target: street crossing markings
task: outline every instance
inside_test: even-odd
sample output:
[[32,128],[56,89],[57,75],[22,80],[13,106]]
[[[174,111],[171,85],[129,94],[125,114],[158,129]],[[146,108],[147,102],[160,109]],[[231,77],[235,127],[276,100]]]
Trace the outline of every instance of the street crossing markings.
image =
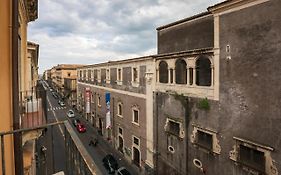
[[48,108],[47,111],[51,111],[60,110],[66,109],[66,107],[54,107],[52,108]]

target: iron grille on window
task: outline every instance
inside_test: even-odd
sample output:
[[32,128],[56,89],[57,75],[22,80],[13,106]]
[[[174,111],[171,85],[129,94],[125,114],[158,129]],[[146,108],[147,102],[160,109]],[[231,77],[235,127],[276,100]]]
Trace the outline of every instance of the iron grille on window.
[[239,162],[243,164],[260,172],[265,172],[265,159],[264,152],[259,151],[248,147],[243,145],[240,145],[239,148]]

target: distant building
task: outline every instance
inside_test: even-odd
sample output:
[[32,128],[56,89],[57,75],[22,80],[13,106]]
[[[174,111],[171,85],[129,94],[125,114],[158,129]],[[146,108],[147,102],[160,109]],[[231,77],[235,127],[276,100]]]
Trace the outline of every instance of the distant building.
[[64,90],[64,79],[66,78],[75,77],[73,76],[77,75],[77,68],[82,66],[84,65],[80,65],[64,64],[60,64],[56,66],[54,66],[51,70],[51,79],[52,83],[51,83],[54,89],[62,96],[64,96],[65,95]]
[[45,70],[43,74],[43,79],[49,83],[51,83],[51,69],[47,69],[49,70]]
[[145,77],[147,73],[153,70],[153,58],[149,56],[126,60],[116,61],[82,67],[78,69],[77,96],[77,108],[90,123],[99,130],[99,132],[104,138],[110,144],[123,155],[125,159],[132,163],[141,170],[150,169],[153,167],[153,141],[152,132],[153,109],[151,85],[147,83]]
[[37,82],[39,78],[38,71],[38,65],[39,49],[39,45],[35,43],[28,41],[27,44],[27,69],[26,67],[27,72],[26,72],[28,88],[30,90],[32,90],[36,88]]
[[76,107],[77,99],[77,75],[72,75],[74,76],[64,78],[64,95],[65,99],[68,103],[70,106],[75,107]]

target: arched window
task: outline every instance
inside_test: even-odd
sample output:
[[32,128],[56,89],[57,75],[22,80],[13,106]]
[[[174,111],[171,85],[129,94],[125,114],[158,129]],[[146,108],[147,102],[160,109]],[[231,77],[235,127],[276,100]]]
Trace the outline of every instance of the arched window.
[[212,77],[211,68],[211,63],[208,57],[207,57],[202,56],[198,58],[196,62],[196,85],[201,86],[211,86],[211,75]]
[[187,65],[185,61],[182,59],[178,59],[175,64],[176,84],[186,84],[187,82],[187,68],[186,70]]
[[162,83],[168,83],[168,65],[165,61],[161,61],[159,64],[159,82]]

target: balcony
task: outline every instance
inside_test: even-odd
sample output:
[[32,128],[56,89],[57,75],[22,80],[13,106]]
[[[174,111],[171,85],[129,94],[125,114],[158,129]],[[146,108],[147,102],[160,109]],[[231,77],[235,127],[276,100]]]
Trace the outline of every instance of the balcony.
[[38,88],[38,90],[20,92],[20,126],[22,129],[27,128],[32,128],[38,126],[40,126],[46,124],[47,113],[46,108],[46,92],[44,89]]
[[13,154],[11,148],[12,143],[11,138],[17,139],[23,137],[23,133],[30,132],[39,132],[48,130],[45,134],[43,133],[40,138],[45,138],[49,144],[46,144],[46,148],[39,147],[39,139],[34,140],[31,142],[29,141],[22,145],[22,144],[19,145],[15,144],[15,147],[20,146],[20,151],[14,158],[16,162],[20,162],[20,164],[15,164],[11,166],[16,171],[15,174],[27,174],[31,175],[40,174],[52,174],[56,173],[53,166],[54,166],[55,149],[58,149],[54,145],[54,137],[49,133],[52,133],[59,128],[63,128],[64,143],[63,149],[59,150],[65,158],[63,159],[65,162],[63,170],[64,174],[68,174],[72,175],[76,174],[91,175],[91,174],[98,175],[102,174],[102,173],[81,141],[76,133],[73,129],[68,121],[64,121],[60,122],[57,122],[26,129],[22,129],[6,132],[0,132],[1,145],[0,154],[1,155],[0,174],[4,175],[9,174],[14,170],[11,170],[10,161]]

